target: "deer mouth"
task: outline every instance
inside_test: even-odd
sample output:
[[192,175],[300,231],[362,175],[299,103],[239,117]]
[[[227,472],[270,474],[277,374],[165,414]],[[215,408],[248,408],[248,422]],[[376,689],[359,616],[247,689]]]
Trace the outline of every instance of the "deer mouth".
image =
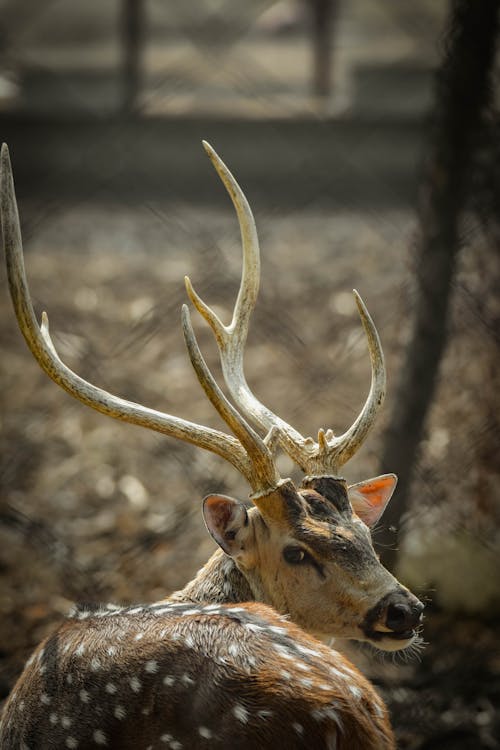
[[382,598],[376,606],[368,612],[362,626],[362,630],[366,638],[380,648],[386,650],[396,650],[407,647],[417,636],[417,630],[422,622],[422,613],[424,606],[417,598],[402,589],[399,588]]
[[410,629],[396,632],[392,630],[385,628],[385,626],[380,626],[380,628],[364,629],[365,637],[369,640],[375,642],[379,645],[384,641],[410,641],[414,639],[417,634],[415,629]]

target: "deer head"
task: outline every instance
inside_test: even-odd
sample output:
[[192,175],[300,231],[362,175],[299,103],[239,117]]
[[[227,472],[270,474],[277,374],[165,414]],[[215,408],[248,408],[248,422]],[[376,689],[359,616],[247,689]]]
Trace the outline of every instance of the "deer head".
[[[1,156],[1,215],[9,285],[18,323],[32,353],[44,371],[72,396],[106,415],[152,429],[210,450],[231,463],[249,481],[253,508],[248,511],[242,502],[220,495],[208,495],[202,509],[207,528],[221,549],[200,575],[200,586],[193,582],[183,591],[184,597],[207,600],[206,577],[212,582],[222,569],[234,582],[239,593],[232,591],[231,601],[253,599],[270,605],[308,631],[321,636],[337,636],[368,640],[384,650],[397,650],[413,643],[424,606],[381,565],[372,546],[369,529],[380,517],[395,488],[396,476],[387,474],[349,487],[339,475],[340,469],[361,445],[382,403],[385,390],[384,358],[376,328],[359,294],[354,293],[368,343],[372,367],[372,382],[368,398],[355,422],[343,435],[335,437],[331,430],[319,430],[317,441],[303,436],[263,405],[251,392],[243,372],[243,355],[250,317],[259,287],[259,248],[253,216],[240,187],[213,149],[203,144],[236,207],[243,243],[243,268],[241,284],[231,323],[226,327],[196,293],[186,277],[186,290],[196,308],[210,324],[218,345],[225,380],[238,410],[228,401],[212,377],[198,347],[187,306],[182,308],[182,327],[189,355],[202,388],[234,436],[121,399],[82,379],[61,361],[51,339],[47,315],[43,312],[41,326],[36,319],[25,274],[19,221],[8,150],[4,144]],[[300,488],[280,477],[272,452],[279,445],[306,474]]]

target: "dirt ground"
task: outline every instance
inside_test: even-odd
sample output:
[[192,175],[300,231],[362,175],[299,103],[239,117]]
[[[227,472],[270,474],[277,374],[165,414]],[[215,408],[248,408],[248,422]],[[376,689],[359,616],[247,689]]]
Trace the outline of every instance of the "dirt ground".
[[[2,385],[0,548],[0,692],[6,696],[32,647],[62,619],[73,600],[152,601],[184,584],[215,548],[203,527],[199,501],[210,490],[245,497],[249,491],[233,469],[216,457],[145,430],[114,422],[78,404],[49,381],[34,362],[17,330],[1,269],[0,322]],[[200,293],[228,321],[238,284],[240,265],[238,228],[221,194],[220,208],[154,200],[142,205],[75,201],[44,214],[27,199],[22,205],[27,269],[37,313],[48,310],[54,339],[63,359],[85,378],[128,399],[210,425],[221,426],[210,405],[203,398],[185,353],[180,328],[180,307],[185,298],[182,279],[187,272]],[[274,210],[257,214],[263,257],[262,288],[247,348],[246,366],[249,381],[262,400],[305,433],[315,435],[319,427],[345,430],[362,405],[370,383],[366,345],[349,290],[358,288],[377,323],[386,354],[389,377],[388,397],[383,415],[358,456],[345,469],[352,482],[376,474],[384,426],[394,402],[394,389],[408,336],[413,295],[411,250],[415,219],[404,209],[360,213],[345,208],[334,214],[307,208],[301,211]],[[489,258],[480,232],[466,235],[455,291],[451,338],[417,476],[411,522],[420,529],[438,500],[442,515],[491,548],[498,539],[491,530],[498,509],[494,499],[495,459],[485,454],[484,432],[491,409],[489,379],[494,376],[490,319],[499,312],[479,293]],[[387,699],[401,749],[500,748],[500,660],[497,641],[498,618],[461,611],[444,611],[434,590],[432,571],[417,592],[429,601],[424,637],[428,643],[420,661],[389,660],[363,650],[354,655]],[[215,347],[208,328],[194,315],[197,334],[210,366],[219,374]],[[479,493],[484,500],[483,517],[469,521]],[[295,473],[283,455],[278,466],[283,476]],[[450,470],[458,478],[450,485]]]

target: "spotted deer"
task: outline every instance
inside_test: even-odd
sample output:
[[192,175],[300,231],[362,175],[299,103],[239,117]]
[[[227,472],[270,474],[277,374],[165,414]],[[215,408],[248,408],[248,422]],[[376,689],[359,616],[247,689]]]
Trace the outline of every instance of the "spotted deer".
[[[350,662],[323,642],[333,636],[368,641],[384,651],[414,648],[424,606],[381,565],[372,546],[369,527],[378,521],[393,492],[397,477],[388,474],[347,486],[339,470],[361,445],[382,403],[385,390],[385,362],[376,328],[359,294],[354,294],[367,339],[372,369],[371,389],[359,416],[344,434],[335,438],[331,430],[319,430],[318,439],[306,438],[264,406],[252,393],[244,377],[243,356],[250,315],[256,301],[260,277],[258,240],[251,210],[237,182],[213,149],[203,144],[235,206],[242,235],[244,268],[231,324],[226,327],[186,281],[187,294],[214,331],[226,383],[238,410],[223,394],[206,365],[195,338],[187,305],[182,307],[182,327],[190,359],[203,390],[230,429],[233,436],[119,398],[82,379],[60,360],[52,341],[45,312],[37,325],[25,274],[19,220],[8,151],[4,144],[1,156],[1,216],[10,290],[18,323],[32,353],[45,372],[71,395],[104,414],[184,440],[214,452],[232,464],[250,483],[252,507],[220,494],[211,494],[202,502],[206,528],[220,547],[185,588],[158,602],[146,605],[79,607],[33,653],[6,703],[0,735],[2,750],[113,748],[141,750],[194,748],[386,750],[395,746],[385,706],[368,681]],[[300,487],[279,475],[274,456],[279,445],[305,474]]]

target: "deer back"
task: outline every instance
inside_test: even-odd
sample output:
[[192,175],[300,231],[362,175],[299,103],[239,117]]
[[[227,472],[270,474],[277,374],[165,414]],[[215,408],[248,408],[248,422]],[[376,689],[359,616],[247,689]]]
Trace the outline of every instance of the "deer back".
[[120,608],[80,609],[40,645],[29,660],[7,704],[0,733],[0,746],[12,750],[107,748],[143,750],[217,747],[250,750],[272,748],[334,748],[338,750],[389,750],[394,744],[384,705],[367,680],[339,654],[314,639],[266,606],[255,604],[240,606],[160,602],[155,605]]

